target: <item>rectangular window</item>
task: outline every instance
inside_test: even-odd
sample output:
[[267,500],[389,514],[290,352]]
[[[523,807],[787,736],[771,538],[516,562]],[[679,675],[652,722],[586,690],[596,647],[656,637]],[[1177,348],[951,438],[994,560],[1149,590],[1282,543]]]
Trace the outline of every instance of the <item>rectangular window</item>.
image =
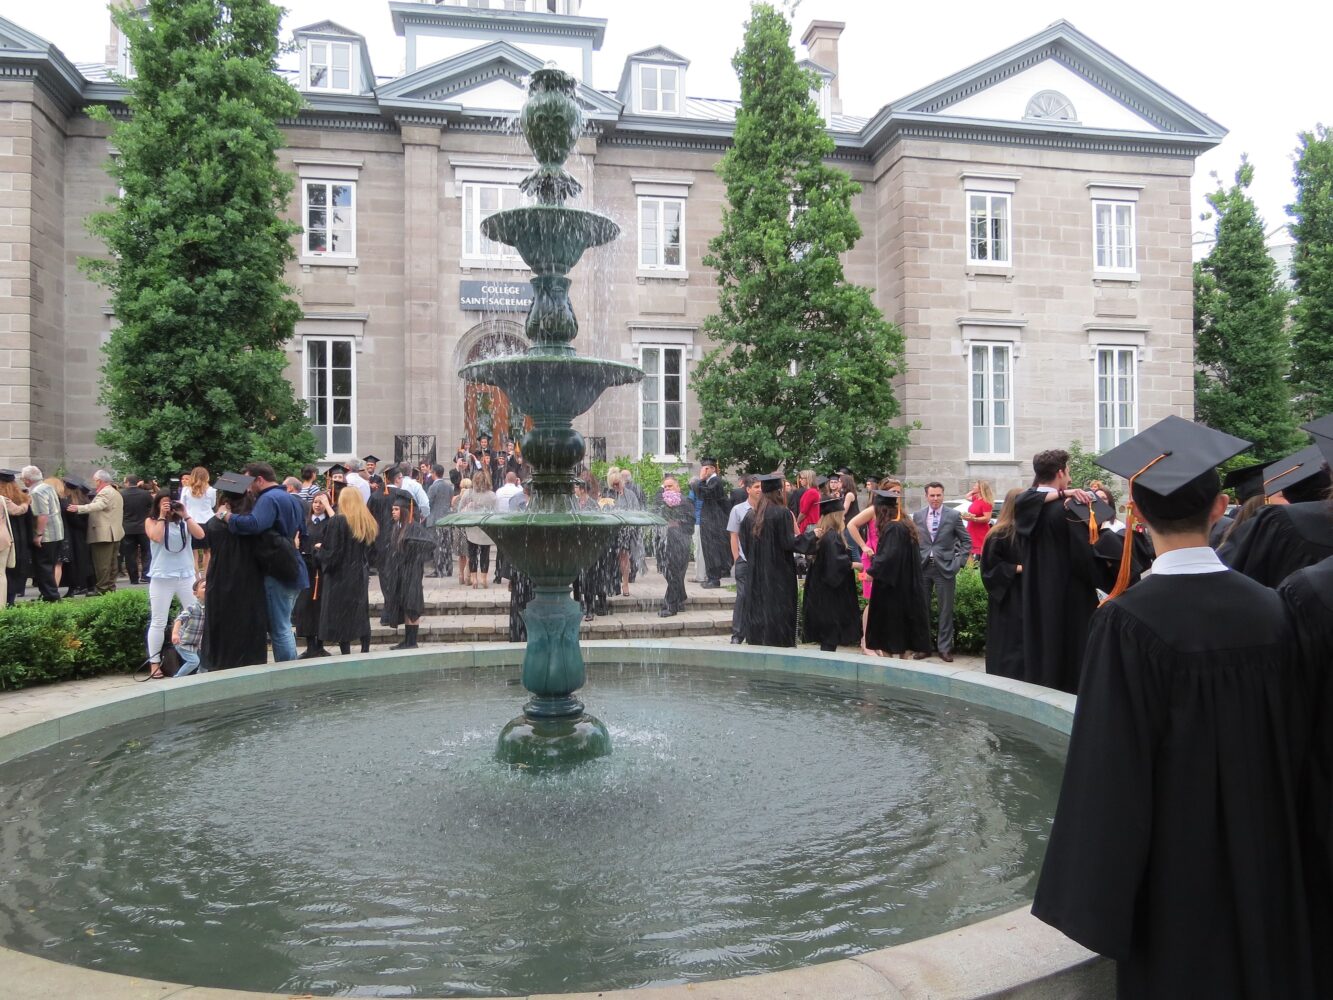
[[1131,202],[1098,201],[1093,203],[1095,258],[1095,269],[1106,271],[1132,271],[1136,268],[1135,249],[1135,205]]
[[332,256],[355,257],[355,182],[340,181],[303,180],[303,209],[305,253],[314,256]]
[[658,459],[684,460],[685,399],[685,346],[648,346],[640,347],[639,362],[645,373],[640,386],[640,457],[651,455]]
[[1007,343],[973,343],[970,347],[970,382],[971,452],[972,456],[1011,457],[1013,448],[1012,431],[1012,345]]
[[354,452],[355,379],[353,342],[350,338],[330,337],[304,337],[305,396],[309,417],[319,450],[326,456],[351,456]]
[[1099,451],[1107,451],[1137,434],[1137,394],[1136,349],[1132,347],[1100,347],[1096,351],[1097,439]]
[[684,201],[680,199],[640,197],[639,201],[640,267],[651,269],[683,269],[683,243]]
[[307,89],[350,92],[351,82],[352,43],[311,40],[306,43]]
[[644,65],[639,67],[640,95],[640,111],[648,113],[676,114],[679,106],[678,91],[678,70],[674,67]]
[[520,193],[517,187],[497,184],[466,183],[462,186],[463,196],[463,254],[465,258],[481,258],[491,260],[517,261],[522,260],[514,248],[488,239],[481,231],[481,222],[498,211],[519,207]]
[[968,191],[969,244],[968,255],[969,262],[1007,266],[1011,264],[1010,195]]

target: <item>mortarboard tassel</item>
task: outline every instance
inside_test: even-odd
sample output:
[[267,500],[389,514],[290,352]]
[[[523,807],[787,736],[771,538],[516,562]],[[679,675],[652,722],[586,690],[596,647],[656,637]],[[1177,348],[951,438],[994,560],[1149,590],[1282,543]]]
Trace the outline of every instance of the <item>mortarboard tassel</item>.
[[1267,492],[1267,487],[1272,483],[1291,473],[1300,469],[1301,465],[1297,465],[1285,470],[1277,475],[1264,480],[1262,485],[1265,493],[1264,502],[1265,506],[1271,504],[1271,498]]
[[1128,588],[1132,565],[1133,541],[1134,528],[1137,518],[1135,505],[1133,501],[1133,490],[1136,480],[1156,463],[1169,456],[1172,452],[1163,452],[1129,478],[1129,492],[1130,498],[1127,504],[1126,527],[1120,565],[1115,583],[1110,593],[1101,604],[1116,598]]

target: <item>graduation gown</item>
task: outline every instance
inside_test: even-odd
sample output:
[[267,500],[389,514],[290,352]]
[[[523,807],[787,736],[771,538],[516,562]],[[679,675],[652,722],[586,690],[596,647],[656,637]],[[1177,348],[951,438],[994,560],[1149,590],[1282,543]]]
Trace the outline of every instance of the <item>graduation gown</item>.
[[1097,605],[1095,567],[1086,524],[1069,521],[1061,503],[1045,501],[1045,493],[1032,487],[1015,499],[1016,529],[1025,546],[1026,560],[1021,578],[1024,668],[1020,679],[1072,693],[1076,692],[1090,618]]
[[319,604],[324,588],[319,579],[319,567],[315,545],[321,541],[328,518],[323,518],[318,523],[308,518],[300,535],[300,553],[306,564],[308,578],[311,582],[310,586],[301,591],[294,608],[293,617],[297,635],[304,638],[315,638],[319,636]]
[[1278,595],[1235,572],[1150,576],[1096,612],[1089,637],[1061,793],[1032,913],[1090,949],[1117,960],[1118,996],[1140,1000],[1314,997],[1304,871],[1298,841],[1292,736],[1300,727],[1291,639]]
[[728,486],[720,475],[715,475],[706,482],[701,480],[694,487],[694,495],[702,501],[699,524],[703,559],[709,579],[718,579],[730,573],[732,564],[729,539],[726,528],[730,511]]
[[[745,641],[749,644],[792,647],[796,645],[797,609],[797,575],[794,554],[798,552],[808,554],[815,548],[813,533],[796,535],[792,516],[783,503],[765,504],[761,510],[746,512],[740,530],[750,570],[749,594],[742,628]],[[756,515],[762,518],[758,536],[753,532]]]
[[414,523],[393,525],[388,550],[389,566],[379,572],[384,601],[381,623],[395,627],[420,618],[424,611],[424,598],[423,581],[425,564],[434,554],[434,536],[423,526]]
[[1333,554],[1333,505],[1325,500],[1297,504],[1264,506],[1238,528],[1218,551],[1221,558],[1234,569],[1269,587],[1276,587],[1295,571],[1314,564]]
[[233,534],[223,520],[215,518],[203,525],[211,553],[207,574],[207,609],[201,653],[201,665],[210,671],[268,662],[268,624],[263,572],[256,557],[260,536]]
[[1023,643],[1021,574],[1016,571],[1023,562],[1023,546],[1016,533],[1001,538],[991,531],[984,542],[980,559],[981,578],[988,595],[987,635],[985,649],[986,673],[1020,680],[1023,673]]
[[[61,509],[66,533],[68,559],[60,583],[73,592],[90,591],[95,588],[96,582],[88,539],[89,514],[83,513],[71,513]],[[68,500],[68,502],[83,503],[83,498]]]
[[379,530],[373,545],[371,564],[380,573],[384,573],[391,556],[385,554],[393,532],[392,501],[386,490],[372,495],[367,504],[367,508],[377,522]]
[[877,532],[875,551],[869,570],[873,583],[866,616],[865,645],[870,649],[899,653],[908,650],[931,650],[924,579],[919,546],[907,521],[891,521],[883,531]]
[[372,544],[360,541],[353,536],[345,517],[334,515],[324,526],[318,558],[321,583],[320,601],[319,636],[324,643],[352,642],[370,634],[369,607],[369,566],[373,549]]
[[817,643],[823,646],[859,645],[861,637],[861,616],[851,555],[839,534],[827,532],[816,543],[813,559],[807,571],[803,600],[803,641]]
[[19,596],[24,594],[27,582],[32,576],[32,553],[33,517],[30,510],[20,515],[9,515],[13,541],[13,549],[16,563],[14,567],[5,569],[8,586],[8,598],[11,603]]

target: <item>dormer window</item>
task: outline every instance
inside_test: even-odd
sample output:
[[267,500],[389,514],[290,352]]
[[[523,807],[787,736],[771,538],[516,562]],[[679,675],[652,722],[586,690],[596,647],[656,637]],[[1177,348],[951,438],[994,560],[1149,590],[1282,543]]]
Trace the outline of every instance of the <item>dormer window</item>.
[[303,90],[348,93],[354,91],[356,43],[309,39],[304,46]]
[[640,66],[638,72],[639,95],[638,109],[641,113],[662,114],[678,114],[680,109],[679,82],[680,73],[676,67],[646,64]]

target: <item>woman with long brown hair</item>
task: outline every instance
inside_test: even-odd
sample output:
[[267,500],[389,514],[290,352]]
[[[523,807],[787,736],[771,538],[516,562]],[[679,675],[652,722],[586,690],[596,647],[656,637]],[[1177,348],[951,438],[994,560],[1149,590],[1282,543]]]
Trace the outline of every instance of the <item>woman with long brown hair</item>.
[[1020,576],[1023,571],[1023,539],[1017,534],[1015,500],[1023,491],[1015,487],[1007,493],[996,521],[986,537],[980,559],[981,577],[988,594],[987,638],[985,650],[986,672],[1000,676],[1021,679],[1023,672],[1022,586]]
[[740,527],[751,578],[743,631],[745,642],[751,645],[795,647],[798,601],[795,553],[811,554],[816,546],[813,533],[797,534],[795,516],[788,510],[782,498],[783,476],[775,474],[759,476],[761,491],[757,505],[745,515]]
[[[208,469],[200,466],[194,468],[182,478],[180,501],[184,504],[185,510],[200,526],[205,526],[212,519],[217,500],[217,491],[211,484],[211,477]],[[194,556],[196,573],[201,577],[206,574],[209,561],[208,537],[206,533],[205,538],[194,541]]]
[[[866,614],[863,650],[878,655],[900,656],[909,649],[918,651],[930,649],[930,634],[917,531],[912,519],[903,514],[901,492],[881,489],[875,492],[871,509],[874,515],[876,542],[870,551],[873,556],[870,571],[874,583]],[[853,540],[868,548],[857,533],[852,534]]]
[[804,642],[818,642],[822,651],[834,651],[841,645],[859,645],[862,633],[862,622],[851,553],[844,536],[845,516],[838,498],[820,502],[820,518],[814,530],[818,541],[807,571],[803,599],[802,629]]
[[361,653],[369,652],[370,628],[369,595],[369,567],[379,526],[358,490],[334,484],[336,512],[325,524],[320,541],[316,545],[320,576],[319,613],[319,635],[321,642],[337,642],[341,653],[349,654],[352,639],[360,639]]

